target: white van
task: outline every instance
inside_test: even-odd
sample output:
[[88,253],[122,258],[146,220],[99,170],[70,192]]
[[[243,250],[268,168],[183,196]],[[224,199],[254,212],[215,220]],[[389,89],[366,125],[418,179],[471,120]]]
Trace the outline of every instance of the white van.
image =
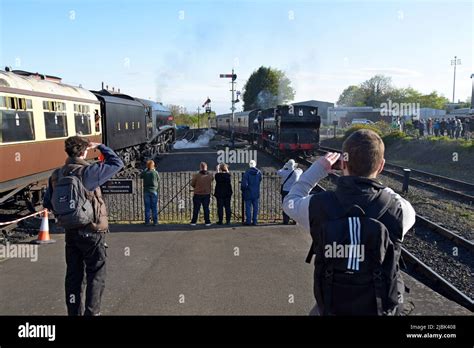
[[374,124],[374,122],[367,119],[353,119],[351,123],[353,125],[362,124],[371,125],[369,124]]

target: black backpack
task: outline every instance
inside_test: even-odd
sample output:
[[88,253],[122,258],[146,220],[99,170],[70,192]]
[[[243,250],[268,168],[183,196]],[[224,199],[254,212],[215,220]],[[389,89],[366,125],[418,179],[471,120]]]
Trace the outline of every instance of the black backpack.
[[306,262],[310,263],[313,255],[315,255],[315,278],[314,290],[316,299],[321,315],[391,315],[398,314],[398,304],[397,278],[398,260],[386,226],[378,220],[389,209],[391,198],[390,194],[383,192],[378,201],[363,209],[355,204],[345,208],[340,202],[334,192],[327,192],[324,198],[324,203],[327,219],[319,222],[316,235],[313,235],[313,243],[307,257]]
[[77,166],[71,170],[71,168],[67,166],[56,170],[57,180],[52,193],[51,202],[53,208],[53,212],[61,226],[66,229],[74,229],[83,227],[93,222],[94,214],[92,203],[88,198],[88,192],[82,182],[82,173],[85,166]]

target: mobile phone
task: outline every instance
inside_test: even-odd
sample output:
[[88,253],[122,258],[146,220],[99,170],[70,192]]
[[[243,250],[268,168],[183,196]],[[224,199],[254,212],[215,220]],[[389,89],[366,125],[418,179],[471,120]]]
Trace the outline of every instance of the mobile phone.
[[336,170],[342,170],[342,155],[341,153],[337,161],[332,165],[331,169]]

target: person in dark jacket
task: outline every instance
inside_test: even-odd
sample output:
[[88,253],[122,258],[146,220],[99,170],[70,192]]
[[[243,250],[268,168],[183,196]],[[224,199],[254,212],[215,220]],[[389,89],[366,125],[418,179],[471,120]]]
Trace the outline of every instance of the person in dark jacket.
[[245,212],[246,218],[245,225],[257,225],[258,219],[259,200],[260,194],[260,184],[262,180],[262,174],[260,170],[256,168],[256,163],[253,159],[249,163],[249,168],[244,174],[242,178],[241,186],[242,196],[245,203]]
[[[77,136],[66,138],[65,145],[65,150],[68,155],[65,166],[59,169],[66,173],[72,173],[81,172],[80,176],[85,189],[89,191],[89,196],[94,210],[95,222],[77,229],[66,229],[65,233],[66,249],[66,275],[65,284],[66,300],[68,315],[74,316],[81,315],[100,315],[101,298],[105,287],[106,269],[106,253],[105,234],[108,230],[108,223],[106,207],[101,195],[100,186],[115,175],[124,165],[122,161],[112,150],[103,144],[91,143],[88,139]],[[57,170],[50,177],[42,206],[54,212],[51,200],[53,191],[58,178]],[[98,149],[104,157],[104,162],[89,164],[85,159],[89,150]],[[86,274],[85,309],[81,308],[82,286]]]
[[231,180],[231,175],[226,164],[222,163],[217,166],[217,172],[214,177],[216,182],[214,195],[217,201],[217,206],[218,220],[217,224],[221,225],[223,222],[224,208],[225,210],[226,220],[226,224],[229,225],[231,221],[231,198],[233,193],[232,189]]
[[200,162],[200,171],[193,175],[190,185],[194,189],[193,202],[193,213],[191,222],[191,226],[195,226],[198,218],[201,205],[203,206],[205,225],[207,226],[211,226],[209,205],[210,205],[210,199],[212,188],[212,182],[214,178],[213,174],[208,171],[206,162]]
[[150,221],[150,210],[152,211],[153,217],[153,224],[155,227],[158,223],[158,211],[157,207],[158,203],[158,197],[159,175],[155,167],[155,162],[152,160],[148,160],[146,166],[147,164],[147,169],[142,172],[140,176],[143,180],[144,199],[145,209],[145,225],[149,225]]
[[[338,179],[335,195],[343,207],[356,205],[363,209],[367,208],[389,194],[391,198],[385,212],[378,220],[384,224],[388,230],[390,239],[394,245],[397,267],[397,277],[398,307],[403,307],[404,284],[398,265],[403,237],[415,223],[416,214],[411,204],[391,189],[384,186],[376,180],[377,176],[383,169],[385,163],[384,156],[384,145],[382,139],[374,132],[366,129],[356,131],[347,138],[343,144],[343,154],[347,154],[342,161],[343,176]],[[311,191],[321,179],[327,176],[333,166],[339,158],[340,154],[336,153],[329,153],[315,161],[293,186],[284,200],[283,208],[288,215],[307,231],[311,233],[314,242],[314,238],[328,214],[324,208],[328,203],[319,199],[324,193],[310,195]],[[316,304],[309,314],[318,316],[321,312],[320,304]],[[315,286],[315,298],[319,296]]]

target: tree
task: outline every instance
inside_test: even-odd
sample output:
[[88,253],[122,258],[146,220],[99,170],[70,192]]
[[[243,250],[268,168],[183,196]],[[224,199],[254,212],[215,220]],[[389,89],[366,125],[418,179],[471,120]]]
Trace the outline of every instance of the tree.
[[264,109],[287,103],[292,100],[293,100],[295,93],[292,87],[290,86],[291,82],[283,71],[269,67],[261,66],[258,70],[254,71],[247,81],[244,87],[243,101],[244,103],[244,111],[260,108]]
[[446,104],[450,102],[449,101],[448,98],[438,94],[435,90],[429,94],[425,95],[421,95],[421,96],[418,102],[420,103],[420,107],[434,108],[437,109],[444,109]]
[[361,88],[357,86],[353,85],[352,85],[343,90],[337,102],[338,107],[339,106],[365,106],[365,97]]
[[419,103],[421,107],[441,109],[445,108],[445,104],[449,102],[447,98],[439,94],[435,91],[425,95],[411,87],[401,88],[392,87],[391,78],[381,75],[376,75],[358,86],[352,85],[343,90],[337,102],[337,106],[370,106],[376,108],[380,108],[383,103],[387,103],[389,99],[394,103]]
[[365,105],[375,107],[373,108],[380,107],[381,103],[386,102],[388,95],[393,92],[393,87],[391,83],[391,78],[383,75],[376,75],[371,78],[360,85],[360,89],[361,88],[365,97]]

